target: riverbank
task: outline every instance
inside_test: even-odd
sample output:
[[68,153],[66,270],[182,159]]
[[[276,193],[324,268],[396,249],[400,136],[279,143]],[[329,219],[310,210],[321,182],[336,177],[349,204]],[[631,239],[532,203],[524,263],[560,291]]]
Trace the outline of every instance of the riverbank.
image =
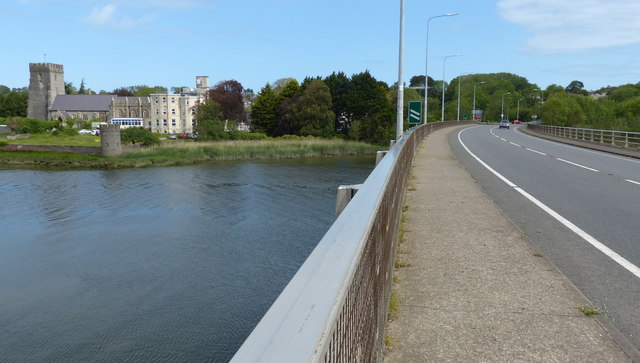
[[302,139],[298,139],[225,141],[221,142],[196,142],[167,144],[125,152],[122,156],[114,158],[107,158],[97,155],[87,155],[68,153],[37,151],[0,151],[0,165],[99,169],[134,168],[157,166],[169,166],[186,165],[221,160],[245,160],[299,158],[328,156],[373,154],[380,148],[374,145],[338,139]]

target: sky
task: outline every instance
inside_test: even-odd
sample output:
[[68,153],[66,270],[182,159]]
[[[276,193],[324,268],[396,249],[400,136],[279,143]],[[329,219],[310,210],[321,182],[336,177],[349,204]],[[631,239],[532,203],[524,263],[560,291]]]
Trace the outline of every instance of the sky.
[[[301,81],[308,76],[325,76],[341,71],[349,76],[367,70],[377,79],[391,85],[398,81],[400,12],[401,0],[243,0],[0,0],[0,15],[3,20],[3,38],[0,56],[0,84],[13,88],[29,86],[29,63],[45,61],[64,65],[65,81],[79,87],[83,79],[86,87],[96,91],[138,85],[173,87],[180,86],[195,87],[195,76],[209,76],[211,86],[221,81],[233,79],[257,92],[268,83],[290,77]],[[566,86],[574,80],[582,81],[587,90],[640,82],[640,4],[639,0],[405,0],[404,81],[408,83],[413,75],[423,75],[427,64],[429,77],[448,81],[463,74],[507,72],[516,74],[543,88],[553,84]],[[455,16],[434,18],[429,22],[427,50],[427,18],[456,12]]]

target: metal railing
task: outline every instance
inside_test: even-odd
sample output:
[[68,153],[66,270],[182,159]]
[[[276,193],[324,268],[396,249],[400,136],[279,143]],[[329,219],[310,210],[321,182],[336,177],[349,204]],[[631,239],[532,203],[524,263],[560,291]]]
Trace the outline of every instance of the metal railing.
[[391,289],[400,220],[408,176],[415,150],[420,141],[433,130],[452,125],[461,125],[459,121],[423,125],[408,131],[389,151],[381,160],[355,195],[235,355],[232,362],[371,362],[382,361],[384,346],[384,332]]
[[640,148],[640,133],[636,132],[629,132],[608,130],[577,128],[543,125],[538,125],[528,124],[527,127],[532,130],[554,136],[568,138],[602,144],[620,147],[636,149]]

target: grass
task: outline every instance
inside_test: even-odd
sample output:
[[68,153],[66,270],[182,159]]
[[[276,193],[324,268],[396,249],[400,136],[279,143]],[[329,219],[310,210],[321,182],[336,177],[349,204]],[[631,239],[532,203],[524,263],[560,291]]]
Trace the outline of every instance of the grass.
[[398,260],[396,260],[395,264],[395,268],[397,269],[399,268],[403,268],[412,266],[410,262],[406,261]]
[[542,254],[538,252],[537,252],[533,254],[533,256],[538,257],[543,257],[543,254]]
[[[11,165],[32,165],[46,167],[112,168],[186,165],[210,161],[227,160],[284,159],[311,157],[374,154],[379,148],[369,144],[338,139],[315,139],[277,140],[206,142],[174,143],[169,143],[149,148],[143,148],[126,152],[122,156],[113,158],[105,158],[101,156],[37,151],[0,151],[0,164]],[[71,138],[83,138],[92,139],[96,138],[83,135],[78,135]]]
[[585,315],[588,316],[600,315],[602,312],[601,310],[596,307],[595,307],[591,305],[587,306],[580,305],[582,306],[575,307]]
[[71,136],[60,134],[55,136],[50,133],[44,133],[40,134],[34,134],[27,138],[22,139],[8,140],[10,144],[46,145],[67,146],[100,146],[100,139],[99,137],[87,134],[83,135],[80,134]]
[[388,319],[390,320],[395,318],[397,313],[399,302],[398,296],[396,290],[391,293],[389,304],[388,315]]

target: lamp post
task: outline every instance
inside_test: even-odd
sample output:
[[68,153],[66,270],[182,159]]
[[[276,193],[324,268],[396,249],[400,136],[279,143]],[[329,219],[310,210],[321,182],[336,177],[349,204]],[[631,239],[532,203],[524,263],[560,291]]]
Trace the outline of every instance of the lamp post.
[[427,116],[428,112],[427,92],[428,94],[428,52],[429,30],[429,24],[432,19],[442,17],[448,17],[458,15],[458,13],[449,13],[430,17],[427,22],[426,44],[425,61],[425,74],[424,93],[425,91],[424,100],[424,124],[426,124],[428,119]]
[[441,121],[444,122],[444,104],[445,84],[445,72],[446,60],[449,58],[453,57],[457,57],[464,56],[461,54],[457,54],[453,55],[449,55],[444,57],[443,62],[443,68],[442,87],[442,108]]
[[517,115],[516,119],[519,120],[520,120],[519,114],[520,106],[520,101],[524,99],[518,99],[517,108]]
[[461,80],[463,76],[467,75],[469,74],[460,74],[458,78],[458,91],[457,110],[457,121],[460,121],[460,104],[461,86]]
[[400,0],[400,15],[399,56],[398,79],[397,115],[396,141],[399,141],[402,136],[403,132],[403,114],[404,92],[403,74],[404,44],[404,17],[405,13],[404,10],[405,0]]
[[499,120],[503,120],[504,118],[504,98],[507,94],[508,95],[512,93],[508,92],[502,95],[501,110],[501,119]]
[[487,83],[486,81],[482,81],[474,84],[473,95],[473,101],[472,117],[474,117],[473,115],[475,115],[474,113],[476,110],[476,87],[478,84],[482,84]]

